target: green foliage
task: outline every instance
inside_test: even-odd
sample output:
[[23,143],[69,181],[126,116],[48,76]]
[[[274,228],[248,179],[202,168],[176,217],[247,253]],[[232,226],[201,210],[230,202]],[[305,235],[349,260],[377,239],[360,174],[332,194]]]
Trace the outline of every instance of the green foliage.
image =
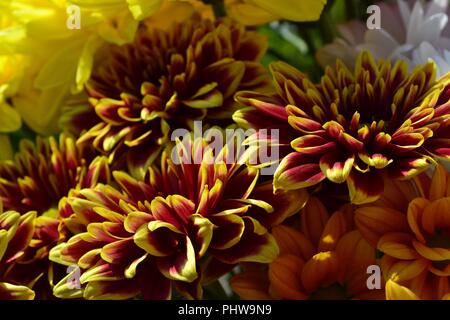
[[367,7],[376,1],[352,0],[329,0],[320,20],[315,22],[302,23],[282,22],[274,23],[259,28],[258,32],[266,35],[269,40],[269,49],[263,60],[263,65],[268,66],[271,62],[282,60],[297,68],[308,75],[316,81],[320,78],[322,71],[315,58],[315,53],[324,45],[332,41],[338,36],[337,25],[353,19],[365,19],[367,16]]
[[10,133],[9,134],[11,142],[14,152],[15,152],[19,151],[20,143],[21,139],[26,139],[34,141],[36,137],[36,133],[35,133],[29,128],[24,124],[23,124],[21,129],[17,131]]

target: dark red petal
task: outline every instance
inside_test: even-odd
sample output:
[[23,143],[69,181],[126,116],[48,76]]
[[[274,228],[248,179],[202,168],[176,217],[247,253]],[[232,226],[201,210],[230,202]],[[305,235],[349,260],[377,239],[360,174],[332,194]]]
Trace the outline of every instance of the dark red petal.
[[379,198],[383,192],[384,188],[384,183],[382,173],[378,170],[372,170],[366,173],[362,173],[356,170],[352,170],[347,181],[349,192],[350,199],[352,203],[357,204],[363,204],[373,202]]

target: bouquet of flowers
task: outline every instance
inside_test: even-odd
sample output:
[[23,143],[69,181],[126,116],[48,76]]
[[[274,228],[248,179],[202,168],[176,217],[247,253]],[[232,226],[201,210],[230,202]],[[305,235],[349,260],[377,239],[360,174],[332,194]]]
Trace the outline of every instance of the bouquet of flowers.
[[0,5],[0,300],[51,299],[286,299],[450,299],[450,174],[445,163],[450,159],[450,1],[446,0],[396,0],[390,1],[322,0],[1,0]]

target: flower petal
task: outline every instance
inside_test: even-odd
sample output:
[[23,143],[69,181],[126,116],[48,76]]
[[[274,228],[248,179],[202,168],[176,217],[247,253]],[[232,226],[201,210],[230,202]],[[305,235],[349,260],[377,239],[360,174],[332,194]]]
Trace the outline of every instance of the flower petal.
[[412,291],[405,287],[400,285],[395,282],[391,280],[388,280],[386,284],[386,299],[389,300],[419,300],[419,298]]
[[282,190],[293,190],[308,187],[317,184],[326,178],[326,177],[321,170],[317,160],[316,161],[307,155],[296,152],[291,153],[282,160],[274,175],[274,186],[275,190],[281,189]]
[[179,252],[174,256],[167,257],[158,259],[157,263],[159,271],[169,279],[176,280],[186,282],[191,282],[198,278],[198,274],[196,268],[196,253],[189,237],[185,237],[185,239],[181,240],[183,244],[178,244]]
[[353,170],[348,177],[347,182],[350,197],[352,204],[359,204],[359,205],[376,201],[380,197],[383,192],[384,188],[384,182],[382,176],[377,172],[361,173],[355,170]]
[[328,153],[320,158],[320,167],[322,171],[326,176],[329,180],[335,183],[342,183],[346,181],[353,167],[355,157],[351,156],[342,158],[342,157],[334,153]]

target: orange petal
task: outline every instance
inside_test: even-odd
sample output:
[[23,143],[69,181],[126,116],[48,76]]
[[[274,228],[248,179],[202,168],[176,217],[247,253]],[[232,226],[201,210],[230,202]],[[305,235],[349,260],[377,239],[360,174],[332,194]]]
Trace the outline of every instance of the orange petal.
[[442,198],[446,196],[447,188],[447,172],[445,168],[441,165],[436,166],[436,167],[431,180],[431,185],[429,191],[429,199],[432,201]]
[[408,233],[409,229],[407,222],[406,215],[396,210],[385,207],[371,206],[356,208],[355,215],[355,223],[362,235],[372,246],[376,247],[379,239],[384,234],[391,232],[403,232]]
[[297,300],[302,299],[306,299],[307,297],[302,286],[301,272],[305,262],[299,257],[291,255],[284,255],[277,258],[269,267],[269,277],[272,290],[274,290],[278,296],[284,299]]
[[430,203],[427,199],[421,198],[417,198],[412,200],[408,207],[407,215],[407,219],[410,227],[419,241],[425,243],[425,238],[422,233],[421,226],[420,228],[421,222],[421,218],[423,213],[425,209]]
[[441,261],[450,260],[450,249],[444,248],[431,248],[415,240],[413,242],[414,247],[420,255],[429,260],[436,261]]
[[434,201],[428,206],[424,210],[422,216],[422,225],[426,232],[430,234],[434,234],[436,229],[442,228],[447,229],[445,228],[450,228],[450,215],[448,214],[450,211],[450,198],[444,198]]
[[410,260],[417,259],[420,257],[417,253],[412,246],[413,237],[409,234],[403,233],[388,233],[382,236],[379,241],[377,248],[381,251],[388,255],[398,259],[406,260]]
[[328,211],[319,199],[315,197],[310,197],[304,209],[300,212],[301,224],[301,230],[304,235],[312,242],[314,246],[318,245],[319,241],[329,217]]
[[338,242],[341,237],[348,231],[349,227],[344,213],[338,212],[332,215],[325,226],[322,234],[320,240],[318,251],[322,252],[323,251],[330,251],[335,249]]
[[301,233],[290,227],[281,225],[273,228],[272,233],[276,240],[280,250],[280,255],[289,254],[294,255],[301,258],[306,261],[312,257],[315,253],[315,249],[312,243]]
[[329,251],[327,252],[321,252],[312,257],[304,266],[301,275],[302,282],[305,289],[308,293],[314,292],[322,287],[326,287],[337,281],[339,276],[339,260],[337,254],[334,252]]
[[239,274],[235,276],[230,280],[230,284],[234,292],[236,292],[242,299],[249,300],[268,300],[273,298],[268,294],[269,282],[267,273],[264,269],[263,271],[249,271]]
[[388,256],[384,256],[381,260],[381,265],[383,273],[386,279],[391,279],[395,281],[401,282],[413,279],[420,275],[429,265],[429,262],[424,259],[419,259],[411,261],[400,261],[394,258]]
[[419,298],[412,291],[405,287],[398,284],[391,280],[387,280],[389,281],[386,284],[386,299],[389,300],[419,300]]
[[337,253],[341,262],[340,267],[340,279],[343,281],[348,280],[352,280],[352,278],[358,277],[358,274],[363,274],[367,280],[367,268],[371,265],[376,265],[375,254],[375,248],[370,245],[361,235],[359,231],[355,230],[344,235],[340,240],[336,248]]
[[409,181],[403,181],[392,179],[386,176],[384,180],[384,186],[385,190],[382,196],[376,204],[380,206],[385,206],[403,212],[407,208],[410,201],[419,196],[416,190],[415,185]]

